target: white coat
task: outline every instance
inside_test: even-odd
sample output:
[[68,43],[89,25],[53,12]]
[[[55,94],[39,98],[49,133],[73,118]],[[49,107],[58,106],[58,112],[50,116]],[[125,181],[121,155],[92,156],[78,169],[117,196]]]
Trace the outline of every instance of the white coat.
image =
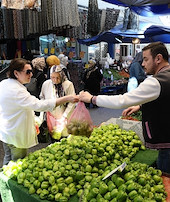
[[14,79],[9,78],[0,82],[0,140],[6,143],[11,144],[18,148],[29,148],[38,144],[36,130],[35,128],[34,111],[52,111],[55,107],[56,103],[56,99],[50,99],[42,101],[33,96],[27,91],[25,86],[18,81]]

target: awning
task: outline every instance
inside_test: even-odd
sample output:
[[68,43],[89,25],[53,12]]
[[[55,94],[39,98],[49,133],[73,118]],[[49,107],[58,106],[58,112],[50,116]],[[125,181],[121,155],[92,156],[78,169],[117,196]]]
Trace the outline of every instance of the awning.
[[153,25],[146,29],[145,33],[144,31],[144,36],[148,38],[151,41],[160,41],[164,43],[170,43],[170,27],[162,26],[155,26]]
[[103,1],[114,4],[119,6],[128,7],[138,14],[139,15],[143,16],[147,16],[160,15],[165,15],[170,14],[170,0],[136,0],[101,0]]
[[137,30],[127,29],[129,30],[123,31],[122,30],[123,25],[121,25],[117,26],[112,29],[108,31],[106,31],[96,36],[86,39],[78,39],[78,41],[80,44],[84,44],[90,46],[88,45],[96,44],[101,42],[114,43],[132,43],[132,39],[135,38],[139,38],[142,44],[143,43],[149,43],[150,41],[144,36],[144,32],[146,29],[146,28],[150,26],[150,22],[149,24],[146,22],[140,22],[139,25],[139,29]]

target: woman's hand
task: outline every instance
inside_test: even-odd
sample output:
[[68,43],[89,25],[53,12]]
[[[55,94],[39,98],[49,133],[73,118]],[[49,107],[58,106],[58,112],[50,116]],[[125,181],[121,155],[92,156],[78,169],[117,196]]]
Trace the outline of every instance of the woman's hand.
[[67,95],[69,96],[65,96],[67,100],[66,102],[68,102],[75,103],[79,101],[79,95]]
[[137,106],[133,106],[129,107],[122,112],[122,116],[128,116],[135,112],[137,112],[140,108],[140,107],[138,104]]
[[79,95],[68,95],[66,96],[62,96],[64,97],[57,98],[56,103],[56,107],[60,105],[68,102],[75,103],[79,101]]
[[79,100],[86,103],[90,103],[92,97],[93,97],[89,92],[85,91],[86,92],[82,91],[79,93]]

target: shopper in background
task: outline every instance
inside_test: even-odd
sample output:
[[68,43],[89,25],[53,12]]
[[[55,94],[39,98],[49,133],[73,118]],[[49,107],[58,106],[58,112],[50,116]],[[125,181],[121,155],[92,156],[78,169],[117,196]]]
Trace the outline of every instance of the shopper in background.
[[129,68],[133,60],[133,58],[130,54],[129,56],[127,56],[125,60],[122,64],[122,68],[123,68],[125,72],[129,73]]
[[[61,65],[55,65],[51,67],[50,72],[50,76],[51,78],[43,83],[40,95],[40,99],[46,100],[54,98],[56,99],[57,98],[58,99],[64,96],[69,95],[75,95],[75,91],[74,86],[72,82],[68,80],[64,72],[60,66]],[[71,114],[75,106],[75,104],[71,103],[66,103],[62,105],[59,105],[61,106],[55,108],[52,112],[52,114],[56,119],[57,120],[61,120],[61,122],[67,122],[67,120]],[[55,139],[55,137],[51,137],[54,139]]]
[[135,112],[141,108],[142,112],[142,119],[143,133],[145,141],[146,147],[153,149],[158,149],[159,153],[157,163],[157,167],[164,172],[170,174],[170,128],[169,119],[165,118],[165,114],[170,114],[170,66],[168,62],[168,52],[166,46],[161,42],[156,42],[150,44],[143,48],[143,61],[142,65],[147,75],[154,75],[148,77],[135,89],[129,92],[122,95],[109,96],[105,95],[93,96],[87,92],[82,92],[80,95],[80,100],[89,103],[97,104],[98,106],[103,107],[119,109],[129,107],[131,107],[123,111],[123,116],[129,115],[134,112]]
[[129,70],[130,78],[135,77],[137,79],[138,83],[138,85],[142,82],[143,82],[146,77],[146,75],[142,66],[143,59],[142,52],[138,52],[140,53],[137,53],[135,57],[129,67]]
[[58,57],[54,55],[51,55],[46,58],[46,63],[48,67],[47,72],[47,79],[50,79],[50,68],[54,65],[60,65],[60,61]]
[[39,98],[40,93],[43,82],[46,80],[46,75],[44,73],[44,69],[46,66],[45,58],[43,57],[38,57],[36,58],[31,61],[33,69],[33,76],[31,77],[31,81],[25,85],[27,89],[30,93],[32,95],[37,96],[35,97]]
[[122,56],[120,56],[118,61],[117,62],[117,69],[118,71],[122,70],[122,66],[123,62]]
[[[100,84],[103,78],[103,75],[101,71],[97,65],[96,66],[96,61],[92,59],[88,61],[88,64],[89,66],[85,71],[83,79],[84,85],[84,90],[89,92],[90,93],[94,95],[98,95],[100,92]],[[93,106],[93,107],[97,107],[94,103]],[[91,105],[85,105],[88,107]]]
[[70,75],[67,69],[68,61],[68,57],[61,53],[61,54],[58,55],[58,57],[60,61],[60,66],[69,80],[71,80],[70,77]]
[[0,82],[0,121],[1,125],[0,130],[0,139],[3,143],[4,150],[5,154],[3,164],[7,164],[11,160],[15,161],[20,158],[24,158],[27,153],[27,149],[38,144],[34,116],[34,111],[51,111],[57,106],[69,102],[74,102],[78,101],[78,96],[72,95],[67,96],[56,99],[40,100],[33,96],[28,92],[26,88],[23,84],[29,83],[31,79],[32,75],[32,68],[30,64],[26,59],[18,58],[11,61],[9,68],[9,72],[8,77],[10,78],[4,80]]
[[26,50],[23,56],[23,58],[27,60],[32,61],[34,57],[32,52],[30,51],[32,50],[27,49],[29,50]]

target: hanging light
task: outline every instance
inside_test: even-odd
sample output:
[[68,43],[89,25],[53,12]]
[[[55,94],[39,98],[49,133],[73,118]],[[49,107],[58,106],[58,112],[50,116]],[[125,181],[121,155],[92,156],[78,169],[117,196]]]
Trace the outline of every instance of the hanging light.
[[115,37],[115,38],[118,42],[122,43],[122,40],[118,39],[120,38]]
[[132,41],[133,44],[139,44],[140,43],[140,39],[138,38],[133,38]]
[[67,43],[69,40],[69,38],[67,37],[63,40]]
[[115,39],[120,43],[122,43],[122,36],[116,36]]

